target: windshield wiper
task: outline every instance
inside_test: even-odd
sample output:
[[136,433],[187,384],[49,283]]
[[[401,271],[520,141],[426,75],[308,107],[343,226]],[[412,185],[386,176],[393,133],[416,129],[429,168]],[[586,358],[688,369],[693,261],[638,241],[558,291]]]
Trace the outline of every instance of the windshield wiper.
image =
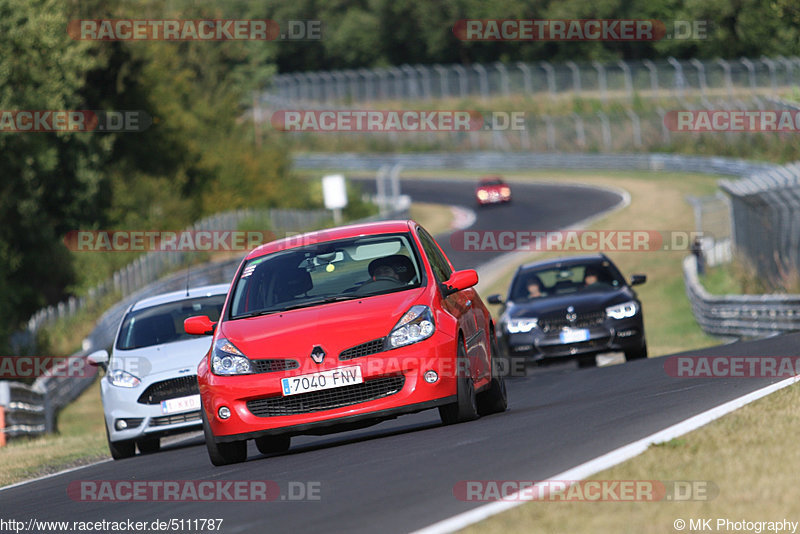
[[318,305],[342,301],[358,299],[362,298],[361,296],[341,295],[336,296],[330,296],[315,300],[299,303],[282,308],[281,311],[285,311]]
[[248,318],[252,317],[261,316],[274,313],[281,311],[281,309],[265,309],[242,314],[231,318],[234,319]]

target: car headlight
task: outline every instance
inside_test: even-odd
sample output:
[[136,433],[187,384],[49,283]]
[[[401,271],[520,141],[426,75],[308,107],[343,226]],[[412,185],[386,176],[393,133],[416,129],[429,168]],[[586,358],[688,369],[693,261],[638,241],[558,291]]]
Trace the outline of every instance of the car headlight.
[[388,347],[391,349],[415,343],[428,338],[434,333],[435,329],[434,323],[431,311],[429,307],[422,305],[415,305],[408,310],[393,328],[388,337]]
[[252,374],[253,372],[251,361],[237,348],[231,342],[223,338],[219,338],[215,344],[211,358],[211,369],[214,374],[228,376],[235,375]]
[[638,311],[638,307],[636,301],[630,301],[608,307],[606,311],[607,316],[616,319],[621,319],[633,317]]
[[525,333],[529,332],[538,326],[538,318],[516,318],[514,319],[509,319],[507,323],[507,328],[510,333]]
[[487,191],[483,190],[479,190],[477,193],[478,198],[482,200],[486,200],[487,199],[489,195]]
[[140,379],[132,374],[120,369],[109,371],[108,378],[113,386],[128,388],[134,388],[140,384]]
[[510,188],[506,187],[503,187],[501,190],[501,195],[505,197],[511,196],[510,195]]

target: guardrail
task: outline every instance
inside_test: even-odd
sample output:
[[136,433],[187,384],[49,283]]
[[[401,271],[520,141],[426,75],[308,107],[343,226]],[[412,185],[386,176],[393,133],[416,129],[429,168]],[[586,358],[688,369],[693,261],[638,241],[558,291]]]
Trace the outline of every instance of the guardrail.
[[687,256],[683,262],[683,270],[686,293],[691,305],[693,313],[699,325],[708,334],[727,337],[765,337],[793,331],[800,329],[800,295],[713,295],[707,292],[700,282],[697,273],[697,259],[693,256]]

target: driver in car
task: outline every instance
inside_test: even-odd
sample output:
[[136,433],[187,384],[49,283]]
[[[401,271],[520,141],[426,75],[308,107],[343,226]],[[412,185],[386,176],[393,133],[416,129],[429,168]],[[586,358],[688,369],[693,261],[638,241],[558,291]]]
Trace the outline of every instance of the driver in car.
[[376,280],[379,278],[392,278],[395,280],[400,281],[399,276],[392,265],[387,264],[383,264],[377,266],[374,270],[372,279]]

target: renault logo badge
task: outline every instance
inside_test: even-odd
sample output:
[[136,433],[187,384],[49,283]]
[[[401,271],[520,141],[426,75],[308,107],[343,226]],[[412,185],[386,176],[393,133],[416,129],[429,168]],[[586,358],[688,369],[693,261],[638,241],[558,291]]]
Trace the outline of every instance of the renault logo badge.
[[315,346],[312,351],[310,355],[313,361],[318,364],[322,364],[324,360],[326,354],[324,350],[323,350],[321,346]]

